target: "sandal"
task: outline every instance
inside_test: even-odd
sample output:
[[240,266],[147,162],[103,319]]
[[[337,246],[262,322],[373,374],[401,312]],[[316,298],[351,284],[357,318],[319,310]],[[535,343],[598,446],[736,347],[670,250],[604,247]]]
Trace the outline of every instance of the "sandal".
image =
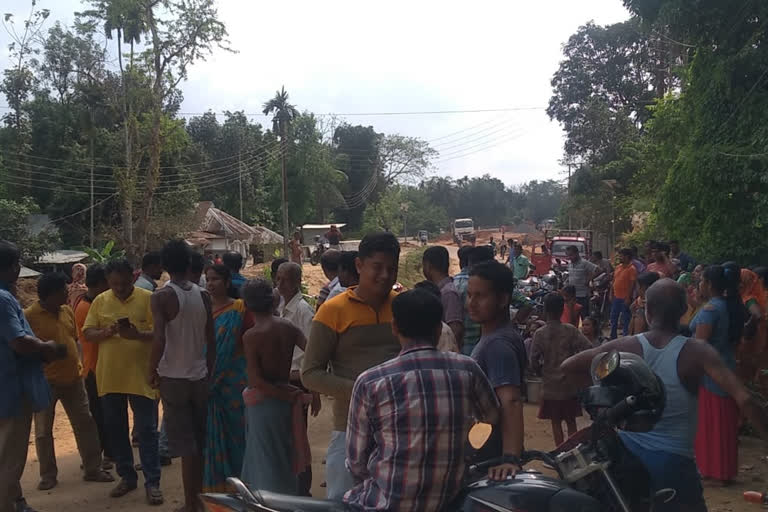
[[89,482],[94,482],[107,483],[115,481],[114,477],[108,472],[103,470],[101,470],[94,474],[87,474],[83,476],[84,481]]
[[41,480],[38,485],[38,490],[42,491],[46,491],[52,489],[58,485],[58,481],[55,479],[51,480]]
[[137,482],[130,483],[124,479],[121,479],[117,486],[113,488],[110,494],[111,497],[116,498],[122,497],[128,493],[137,489]]
[[154,506],[163,505],[164,501],[162,493],[159,487],[146,487],[146,500],[149,505]]

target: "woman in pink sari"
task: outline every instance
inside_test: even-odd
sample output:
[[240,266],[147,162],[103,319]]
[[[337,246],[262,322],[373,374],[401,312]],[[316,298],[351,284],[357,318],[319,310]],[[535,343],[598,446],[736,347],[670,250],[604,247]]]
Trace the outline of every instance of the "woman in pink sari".
[[76,310],[77,306],[87,291],[87,287],[85,283],[86,272],[87,268],[85,264],[77,263],[72,266],[72,273],[71,282],[68,287],[68,304],[72,309],[73,311]]

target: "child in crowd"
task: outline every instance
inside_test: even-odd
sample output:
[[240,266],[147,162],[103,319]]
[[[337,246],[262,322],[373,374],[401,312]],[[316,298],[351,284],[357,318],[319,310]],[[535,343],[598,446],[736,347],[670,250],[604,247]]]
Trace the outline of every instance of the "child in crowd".
[[576,417],[581,416],[581,406],[575,394],[576,390],[565,379],[560,367],[563,361],[580,352],[591,348],[590,343],[579,330],[572,325],[559,321],[565,309],[565,300],[560,294],[552,293],[545,297],[544,306],[545,326],[537,330],[531,347],[530,364],[534,373],[542,376],[542,399],[538,415],[539,419],[547,419],[551,421],[555,446],[562,444],[564,437],[561,423],[566,422],[569,437],[576,433]]
[[645,333],[648,329],[645,316],[645,297],[647,289],[654,283],[660,279],[660,275],[655,272],[644,272],[638,276],[638,291],[639,295],[630,308],[632,314],[632,318],[630,328],[630,335]]
[[565,303],[560,321],[563,323],[567,323],[579,328],[582,306],[576,300],[576,291],[575,286],[569,285],[562,289],[562,295]]

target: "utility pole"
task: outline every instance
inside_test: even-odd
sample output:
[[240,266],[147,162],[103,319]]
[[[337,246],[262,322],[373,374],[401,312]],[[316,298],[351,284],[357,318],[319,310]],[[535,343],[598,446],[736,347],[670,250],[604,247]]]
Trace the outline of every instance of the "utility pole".
[[[567,196],[570,200],[571,190],[571,169],[572,165],[573,164],[569,163],[567,164],[568,170],[567,192]],[[570,231],[572,229],[572,225],[570,212],[570,208],[569,207],[568,220],[568,227]]]
[[92,109],[90,109],[90,135],[89,140],[90,162],[90,246],[91,248],[95,247],[94,207],[94,118]]
[[242,181],[242,151],[240,151],[238,157],[239,179],[239,192],[240,214],[240,220],[242,221],[244,220],[243,207]]
[[287,258],[289,254],[289,226],[288,215],[287,192],[287,176],[285,154],[286,145],[285,135],[281,133],[282,145],[283,149],[281,159],[282,191],[282,210],[283,222],[284,252],[283,256]]

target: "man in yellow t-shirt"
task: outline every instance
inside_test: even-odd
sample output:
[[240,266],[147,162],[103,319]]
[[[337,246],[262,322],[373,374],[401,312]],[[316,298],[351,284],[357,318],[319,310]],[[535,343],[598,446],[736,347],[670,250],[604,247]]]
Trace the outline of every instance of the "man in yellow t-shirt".
[[45,364],[44,373],[52,392],[52,400],[47,408],[34,414],[36,452],[40,465],[40,490],[49,490],[56,486],[58,472],[54,447],[53,428],[56,404],[61,401],[74,433],[84,469],[85,481],[111,482],[115,479],[102,469],[101,447],[95,422],[90,412],[76,342],[76,331],[73,311],[67,304],[67,277],[59,272],[42,275],[38,282],[38,293],[39,301],[27,308],[24,313],[33,331],[38,338],[51,340],[66,347],[67,354],[65,358]]
[[139,453],[145,480],[146,500],[151,505],[163,504],[163,497],[159,487],[160,481],[157,422],[158,418],[157,391],[149,385],[147,377],[153,333],[153,324],[150,302],[151,292],[134,286],[132,266],[127,260],[108,262],[105,271],[110,289],[96,297],[93,301],[82,329],[85,340],[99,344],[98,360],[96,366],[97,387],[105,418],[105,425],[120,482],[111,492],[112,497],[120,497],[137,488],[138,479],[129,434],[127,407],[129,402],[134,415],[134,426],[139,438]]

